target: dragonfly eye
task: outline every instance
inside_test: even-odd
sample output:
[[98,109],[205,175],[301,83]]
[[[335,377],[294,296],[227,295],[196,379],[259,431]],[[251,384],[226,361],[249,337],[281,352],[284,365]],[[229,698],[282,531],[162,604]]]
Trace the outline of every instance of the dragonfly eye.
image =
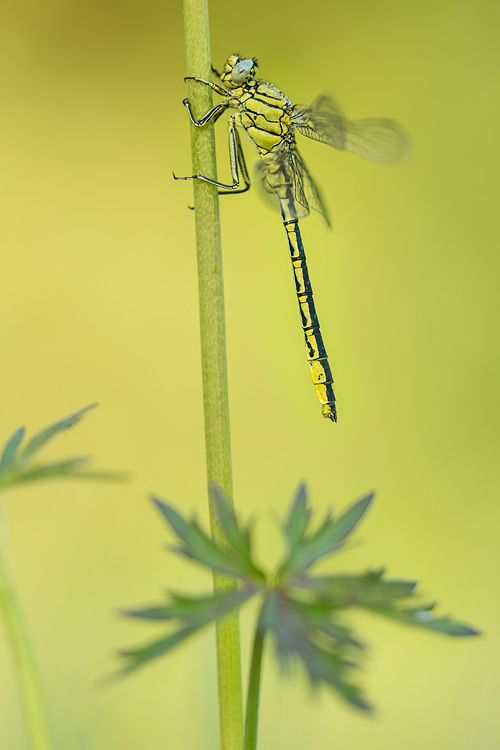
[[235,83],[240,83],[244,81],[251,73],[253,69],[255,64],[252,59],[242,59],[233,67],[231,75],[232,81]]

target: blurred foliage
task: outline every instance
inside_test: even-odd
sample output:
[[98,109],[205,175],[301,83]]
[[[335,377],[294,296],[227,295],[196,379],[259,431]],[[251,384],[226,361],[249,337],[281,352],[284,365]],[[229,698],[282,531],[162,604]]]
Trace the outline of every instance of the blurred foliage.
[[37,481],[44,479],[65,478],[93,479],[102,480],[117,480],[124,479],[126,475],[122,472],[113,472],[86,468],[90,460],[89,456],[82,456],[43,463],[36,461],[35,457],[38,452],[58,434],[74,426],[95,404],[74,413],[45,428],[35,435],[21,449],[21,443],[25,433],[25,428],[21,427],[11,436],[6,445],[0,459],[0,490],[23,483]]
[[216,486],[212,489],[216,511],[227,542],[224,547],[217,546],[194,518],[187,521],[174,508],[157,498],[152,498],[182,545],[172,550],[206,567],[238,579],[240,590],[195,598],[172,593],[167,603],[124,611],[127,616],[154,621],[177,621],[179,629],[142,647],[120,651],[125,663],[124,671],[129,672],[168,652],[206,625],[228,614],[259,593],[262,599],[256,625],[260,636],[269,632],[274,641],[278,660],[285,671],[295,660],[302,663],[313,686],[327,684],[338,692],[348,703],[365,710],[371,709],[360,688],[352,681],[351,674],[357,665],[356,654],[365,647],[343,621],[345,609],[363,608],[400,622],[454,636],[479,635],[476,629],[447,617],[434,617],[432,604],[410,604],[415,593],[416,582],[385,578],[383,569],[362,574],[335,576],[316,576],[309,571],[317,561],[342,549],[371,504],[374,494],[367,495],[336,517],[329,513],[315,528],[311,528],[312,508],[308,504],[305,486],[301,484],[281,527],[289,550],[277,572],[265,575],[252,561],[251,527],[240,525],[232,508]]
[[[18,682],[20,703],[24,716],[26,733],[30,736],[30,745],[33,750],[50,750],[53,746],[45,696],[38,670],[37,661],[31,641],[23,612],[4,552],[4,528],[0,528],[0,610],[8,639]],[[95,404],[78,411],[48,426],[36,434],[22,446],[25,429],[21,426],[9,439],[0,458],[0,489],[4,490],[20,484],[48,479],[75,478],[116,480],[123,479],[125,475],[115,472],[85,469],[89,457],[80,457],[43,463],[36,459],[38,452],[60,433],[69,429],[79,422]]]

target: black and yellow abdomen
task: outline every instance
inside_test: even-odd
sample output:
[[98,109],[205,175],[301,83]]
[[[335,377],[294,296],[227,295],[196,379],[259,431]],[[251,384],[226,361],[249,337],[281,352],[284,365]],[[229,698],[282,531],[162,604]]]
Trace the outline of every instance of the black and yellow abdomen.
[[307,357],[311,371],[311,375],[319,401],[322,405],[322,414],[336,423],[337,417],[332,375],[316,312],[306,261],[305,253],[297,220],[283,222],[287,233],[289,250],[293,268],[295,283],[295,288],[299,305],[302,326],[304,333]]

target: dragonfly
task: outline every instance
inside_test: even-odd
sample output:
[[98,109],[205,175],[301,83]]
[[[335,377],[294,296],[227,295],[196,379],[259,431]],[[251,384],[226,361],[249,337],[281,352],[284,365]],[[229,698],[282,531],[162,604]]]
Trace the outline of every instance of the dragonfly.
[[337,412],[333,378],[316,311],[299,224],[299,220],[307,216],[311,209],[321,213],[330,227],[330,220],[321,195],[297,148],[295,132],[341,151],[349,151],[373,162],[391,164],[404,157],[411,148],[410,140],[402,128],[391,119],[348,120],[334,99],[328,94],[320,94],[310,105],[294,104],[283,92],[271,83],[256,78],[258,63],[256,58],[246,58],[233,54],[228,57],[221,73],[212,68],[220,84],[191,75],[185,78],[209,87],[224,99],[198,120],[194,117],[188,97],[183,101],[193,125],[199,129],[216,120],[228,109],[234,110],[228,122],[229,158],[232,183],[226,184],[200,174],[175,179],[202,180],[219,187],[219,194],[233,194],[246,192],[251,184],[238,130],[244,130],[256,147],[260,158],[256,168],[256,178],[264,198],[280,212],[287,237],[308,361],[315,390],[321,404],[323,417],[337,423]]

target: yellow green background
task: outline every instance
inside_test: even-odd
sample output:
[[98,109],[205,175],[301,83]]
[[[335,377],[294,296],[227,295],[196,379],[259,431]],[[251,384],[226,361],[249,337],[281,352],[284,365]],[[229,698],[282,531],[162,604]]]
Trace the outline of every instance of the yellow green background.
[[[438,0],[277,3],[211,2],[212,55],[216,67],[232,52],[259,57],[259,74],[279,86],[295,102],[308,102],[321,90],[332,89],[350,117],[390,116],[404,125],[416,143],[413,155],[402,164],[385,169],[302,138],[299,146],[332,211],[333,233],[316,214],[302,224],[318,311],[335,375],[339,424],[324,421],[309,378],[283,227],[255,193],[221,199],[232,442],[236,504],[242,514],[260,517],[257,544],[260,558],[270,564],[281,554],[276,524],[299,480],[306,480],[318,509],[340,508],[375,487],[378,499],[362,527],[359,543],[329,567],[338,571],[387,565],[389,574],[419,579],[426,598],[438,598],[442,610],[485,629],[483,638],[460,641],[398,627],[372,617],[352,616],[371,648],[361,679],[378,710],[374,717],[359,716],[326,691],[314,700],[302,678],[282,681],[270,659],[266,662],[260,732],[261,750],[400,750],[494,750],[500,746],[500,662],[498,586],[499,480],[498,228],[500,11],[497,3]],[[101,466],[133,472],[128,484],[53,483],[14,491],[3,498],[2,520],[18,588],[43,675],[58,750],[215,750],[218,746],[213,633],[208,631],[169,657],[111,688],[100,681],[116,667],[115,649],[148,640],[157,630],[119,618],[118,608],[155,601],[165,588],[207,590],[211,577],[163,550],[170,536],[146,496],[151,490],[207,519],[194,232],[190,184],[174,183],[171,172],[190,173],[189,128],[181,99],[186,95],[181,2],[90,0],[24,1],[4,4],[1,34],[2,118],[1,439],[23,423],[32,431],[93,401],[101,405],[47,455],[93,453]],[[0,748],[27,749],[11,660],[3,635],[0,639]],[[219,177],[229,177],[224,121],[218,127]],[[242,616],[245,672],[252,613]]]

